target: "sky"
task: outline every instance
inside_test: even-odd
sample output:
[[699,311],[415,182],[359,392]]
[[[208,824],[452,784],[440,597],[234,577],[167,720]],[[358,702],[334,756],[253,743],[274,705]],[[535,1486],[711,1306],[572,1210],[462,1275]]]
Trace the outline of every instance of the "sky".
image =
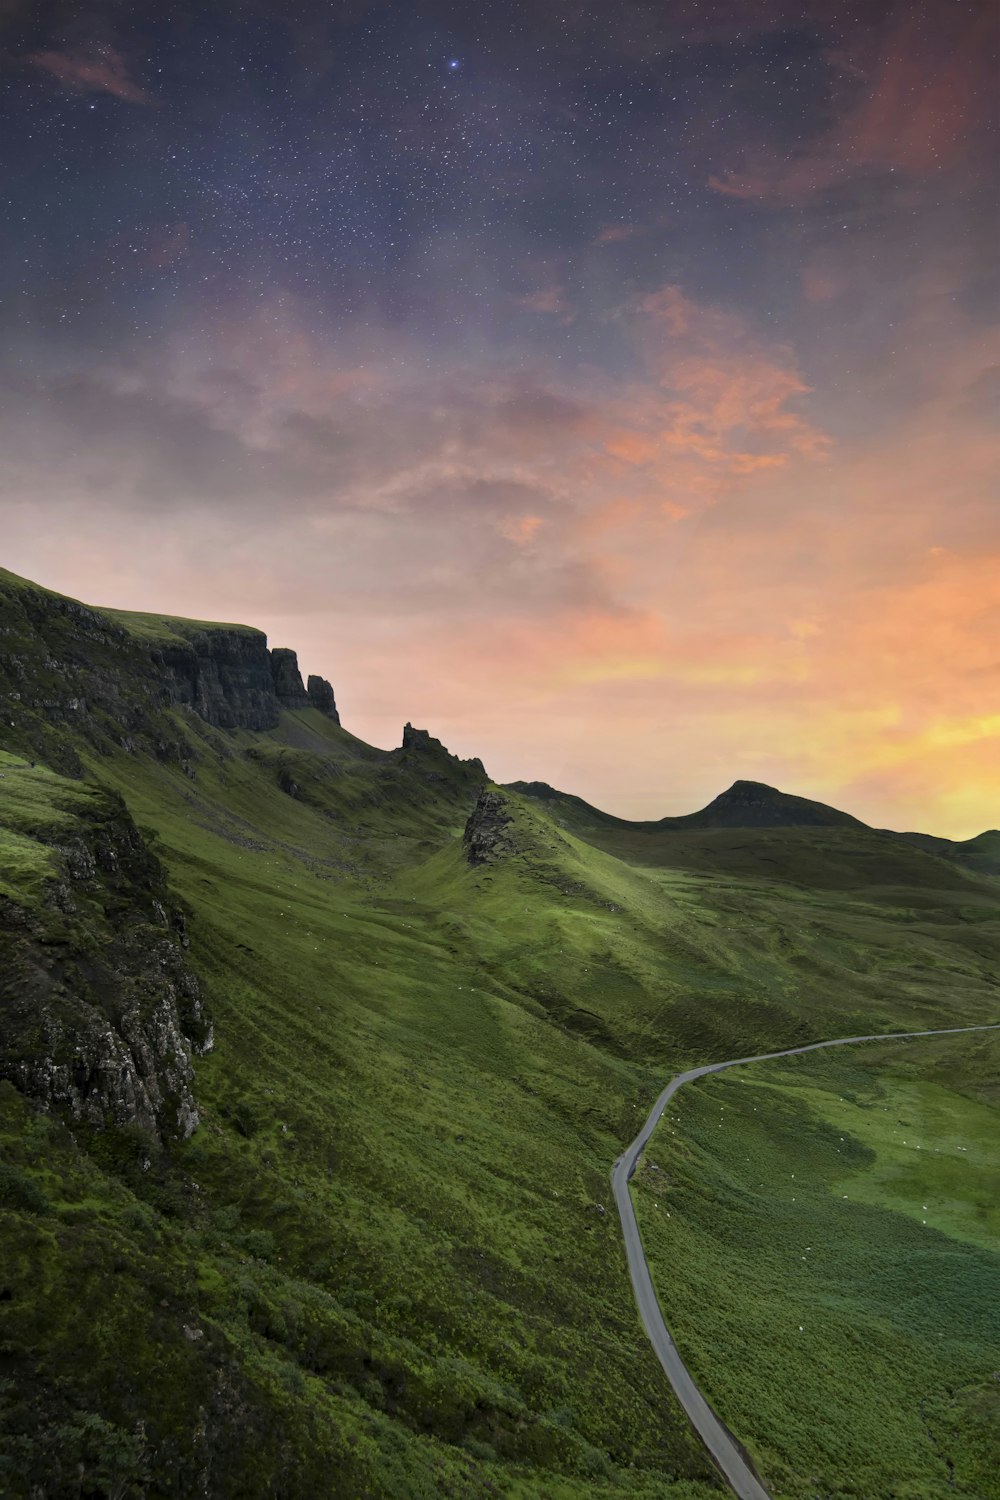
[[831,802],[877,825],[964,837],[1000,824],[1000,297],[997,147],[998,10],[980,0],[496,0],[231,0],[0,0],[0,507],[3,566],[90,603],[255,624],[334,684],[345,726],[375,745],[397,746],[407,719],[484,763],[495,780],[544,780],[627,817],[693,811],[739,777]]

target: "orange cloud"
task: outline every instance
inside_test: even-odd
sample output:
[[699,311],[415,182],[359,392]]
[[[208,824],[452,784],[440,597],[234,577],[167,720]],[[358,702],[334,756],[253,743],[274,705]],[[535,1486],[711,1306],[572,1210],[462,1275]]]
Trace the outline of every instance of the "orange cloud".
[[85,92],[103,92],[133,104],[151,104],[153,98],[130,78],[125,60],[120,53],[108,46],[95,46],[88,51],[75,53],[48,51],[33,54],[29,60],[68,88]]
[[830,445],[825,434],[796,409],[810,393],[788,349],[764,345],[741,318],[728,310],[690,300],[675,284],[642,298],[637,307],[639,341],[655,384],[635,392],[603,439],[603,451],[618,463],[644,472],[646,490],[659,485],[661,508],[674,517],[688,514],[693,504],[713,504],[735,484],[752,476],[783,469],[795,459],[814,463],[827,457]]
[[611,532],[632,526],[641,521],[645,507],[640,501],[630,496],[623,495],[598,504],[581,515],[575,523],[574,535],[593,542]]
[[659,453],[659,443],[655,437],[642,432],[626,429],[611,431],[604,439],[605,452],[629,465],[642,465],[651,462]]
[[501,533],[509,540],[519,546],[525,546],[532,542],[544,522],[543,517],[528,515],[504,517],[500,524]]

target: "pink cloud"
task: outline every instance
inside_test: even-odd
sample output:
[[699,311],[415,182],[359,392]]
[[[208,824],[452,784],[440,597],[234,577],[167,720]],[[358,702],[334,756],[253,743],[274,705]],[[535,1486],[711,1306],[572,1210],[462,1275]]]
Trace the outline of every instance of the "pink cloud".
[[844,86],[833,88],[841,100],[835,124],[797,152],[778,154],[763,144],[749,151],[741,168],[711,174],[708,185],[718,193],[737,198],[794,201],[820,193],[860,171],[885,169],[920,174],[933,171],[959,159],[987,117],[995,87],[992,59],[995,42],[995,19],[989,7],[954,8],[938,18],[952,27],[950,36],[932,51],[922,27],[923,17],[905,9],[885,34],[874,57],[830,51],[827,61],[840,71]]
[[544,519],[537,515],[505,516],[500,523],[500,531],[509,540],[519,546],[526,546],[532,542],[540,529],[544,524]]
[[551,284],[539,288],[517,299],[519,305],[529,310],[542,314],[559,316],[564,323],[572,322],[576,315],[570,304],[564,287],[558,284]]
[[144,264],[154,269],[163,269],[176,263],[186,253],[190,240],[190,227],[187,222],[181,221],[176,223],[160,226],[152,231],[143,258]]
[[[741,774],[844,805],[877,823],[965,834],[996,820],[1000,783],[993,710],[1000,701],[1000,524],[993,499],[999,442],[986,414],[1000,335],[963,313],[946,277],[920,273],[885,354],[865,365],[863,398],[883,414],[874,432],[829,443],[795,352],[733,312],[668,287],[621,310],[618,332],[635,361],[625,384],[586,370],[571,379],[547,368],[418,365],[388,335],[330,358],[289,305],[214,329],[136,365],[29,391],[0,391],[0,452],[8,494],[5,563],[73,596],[129,607],[253,621],[335,683],[348,727],[376,744],[397,744],[403,720],[423,721],[462,754],[481,754],[493,776],[549,779],[618,812],[647,817],[694,808]],[[886,416],[883,392],[904,379],[909,405]],[[38,527],[39,507],[58,521]]]
[[151,104],[153,97],[132,80],[125,60],[119,52],[108,46],[95,46],[86,52],[67,52],[45,51],[33,54],[29,60],[68,88],[84,92],[104,92],[124,101],[136,104]]
[[639,225],[630,223],[610,224],[603,226],[595,237],[592,243],[596,245],[605,245],[625,242],[635,237],[641,232]]
[[814,303],[822,303],[834,300],[843,292],[845,284],[843,277],[834,270],[823,265],[814,263],[803,268],[800,274],[800,278],[803,294],[807,301]]

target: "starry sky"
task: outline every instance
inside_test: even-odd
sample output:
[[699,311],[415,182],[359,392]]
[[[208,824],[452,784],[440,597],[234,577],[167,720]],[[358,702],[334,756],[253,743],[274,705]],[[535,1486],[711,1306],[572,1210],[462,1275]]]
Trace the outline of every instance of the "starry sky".
[[965,837],[1000,823],[1000,302],[996,119],[998,12],[982,0],[449,0],[146,0],[0,0],[0,493],[4,566],[91,603],[258,624],[334,683],[345,724],[373,744],[396,745],[407,718],[485,764],[495,779],[544,779],[624,816],[653,817],[697,808],[739,776],[833,802],[878,825]]

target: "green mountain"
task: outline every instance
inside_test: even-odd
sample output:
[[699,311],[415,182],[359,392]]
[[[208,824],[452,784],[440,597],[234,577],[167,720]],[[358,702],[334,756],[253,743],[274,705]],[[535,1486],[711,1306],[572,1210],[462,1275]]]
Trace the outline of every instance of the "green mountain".
[[[626,1497],[708,1500],[722,1484],[673,1401],[638,1325],[609,1194],[608,1170],[667,1077],[685,1065],[839,1035],[996,1021],[1000,894],[990,834],[960,860],[802,799],[743,782],[691,817],[632,825],[535,783],[506,789],[409,723],[391,752],[365,745],[341,725],[332,687],[249,627],[95,609],[0,572],[0,1496],[188,1497]],[[880,1328],[880,1430],[866,1449],[871,1500],[897,1482],[979,1484],[996,1454],[995,1340],[966,1332],[966,1303],[1000,1275],[972,1207],[931,1266],[928,1243],[883,1230],[906,1275],[958,1276],[954,1339],[910,1325],[896,1284],[822,1291]],[[685,1307],[680,1265],[695,1266],[718,1325],[691,1354],[709,1394],[729,1392],[743,1321],[773,1305],[731,1257],[751,1192],[694,1117],[690,1134],[656,1144],[677,1198],[683,1262],[658,1238],[657,1263]],[[834,1399],[835,1362],[813,1361],[805,1373],[789,1359],[736,1431],[781,1495],[846,1494],[858,1453],[810,1449],[817,1426],[795,1403]],[[788,1185],[781,1149],[835,1150],[818,1110],[837,1090],[873,1101],[882,1083],[770,1082],[758,1099],[775,1116],[759,1190],[770,1214]],[[983,1034],[965,1072],[945,1060],[926,1084],[937,1118],[987,1119],[994,1044]],[[853,1167],[873,1174],[883,1144],[858,1144]],[[915,1350],[931,1349],[914,1397]]]

